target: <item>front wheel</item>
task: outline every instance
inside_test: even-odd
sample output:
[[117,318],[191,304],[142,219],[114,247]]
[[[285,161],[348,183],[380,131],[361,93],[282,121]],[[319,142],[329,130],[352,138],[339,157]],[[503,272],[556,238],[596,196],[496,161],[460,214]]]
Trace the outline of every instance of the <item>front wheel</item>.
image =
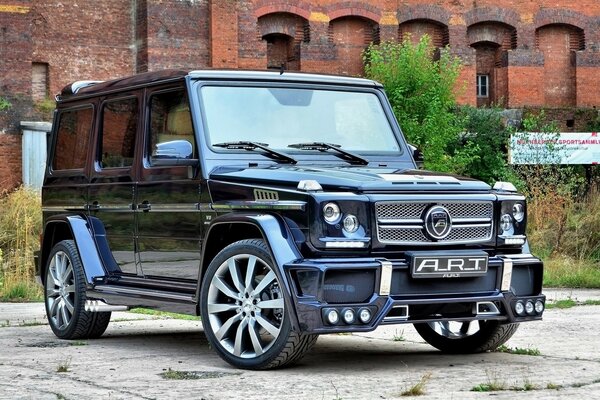
[[282,287],[266,244],[261,240],[253,239],[235,242],[222,250],[212,261],[206,271],[201,288],[201,314],[205,333],[210,343],[224,360],[236,367],[248,369],[267,369],[280,367],[299,360],[311,347],[317,339],[318,335],[309,335],[296,332],[291,329],[289,312],[282,291]]
[[518,328],[519,323],[506,324],[502,324],[498,321],[490,320],[477,320],[473,321],[448,321],[414,324],[416,330],[425,341],[442,352],[458,354],[477,353],[493,350],[508,341]]

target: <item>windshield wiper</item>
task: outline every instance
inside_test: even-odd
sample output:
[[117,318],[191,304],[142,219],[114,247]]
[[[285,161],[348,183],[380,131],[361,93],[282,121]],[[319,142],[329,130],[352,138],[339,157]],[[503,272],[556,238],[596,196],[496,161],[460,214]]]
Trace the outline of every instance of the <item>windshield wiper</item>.
[[322,142],[308,142],[306,143],[301,143],[291,144],[287,147],[294,148],[304,150],[316,150],[324,152],[331,150],[335,151],[335,155],[344,160],[352,164],[357,165],[368,165],[370,161],[358,155],[348,151],[341,149],[341,145]]
[[258,149],[262,150],[266,156],[272,159],[285,163],[296,164],[297,160],[283,152],[278,151],[268,148],[267,144],[249,141],[236,141],[234,142],[227,142],[214,144],[213,146],[220,147],[228,149],[240,149],[250,151],[254,151]]

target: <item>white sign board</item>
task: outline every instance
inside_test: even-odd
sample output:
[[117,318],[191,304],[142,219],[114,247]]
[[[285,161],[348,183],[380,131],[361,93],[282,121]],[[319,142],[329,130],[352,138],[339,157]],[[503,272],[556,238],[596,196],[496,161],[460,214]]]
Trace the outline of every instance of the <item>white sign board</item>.
[[581,165],[600,164],[600,134],[597,132],[590,132],[586,133],[518,133],[511,135],[511,143],[509,155],[509,163],[514,164],[574,164]]

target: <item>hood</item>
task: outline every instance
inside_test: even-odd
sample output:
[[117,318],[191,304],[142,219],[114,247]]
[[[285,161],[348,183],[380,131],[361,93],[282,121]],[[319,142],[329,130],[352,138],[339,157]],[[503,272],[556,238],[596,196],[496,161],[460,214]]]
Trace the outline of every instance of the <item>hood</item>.
[[210,173],[209,179],[221,181],[295,188],[301,180],[315,180],[327,191],[349,190],[359,192],[402,191],[488,191],[492,188],[487,184],[474,179],[429,171],[409,169],[373,168],[334,166],[310,167],[287,165],[269,165],[271,166],[243,167],[230,166],[217,168]]

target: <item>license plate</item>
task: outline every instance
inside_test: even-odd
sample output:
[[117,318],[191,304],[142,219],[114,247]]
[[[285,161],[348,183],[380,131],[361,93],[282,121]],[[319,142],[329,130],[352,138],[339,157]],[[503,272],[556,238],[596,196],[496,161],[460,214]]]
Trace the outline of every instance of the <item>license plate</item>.
[[454,252],[450,253],[446,252],[442,254],[434,252],[407,252],[406,255],[410,265],[411,275],[414,278],[450,278],[473,277],[482,276],[486,274],[488,269],[488,255],[484,252]]

